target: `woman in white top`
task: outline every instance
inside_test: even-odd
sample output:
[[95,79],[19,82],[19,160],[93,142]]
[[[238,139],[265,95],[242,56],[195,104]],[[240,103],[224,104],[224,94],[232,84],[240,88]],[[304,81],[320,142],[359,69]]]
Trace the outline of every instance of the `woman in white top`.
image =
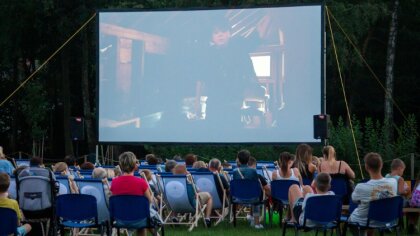
[[296,168],[292,168],[293,164],[294,164],[295,158],[293,155],[288,152],[282,152],[279,157],[279,166],[280,168],[275,171],[273,171],[272,176],[272,180],[292,180],[299,181],[300,185],[302,185],[302,179],[298,169]]

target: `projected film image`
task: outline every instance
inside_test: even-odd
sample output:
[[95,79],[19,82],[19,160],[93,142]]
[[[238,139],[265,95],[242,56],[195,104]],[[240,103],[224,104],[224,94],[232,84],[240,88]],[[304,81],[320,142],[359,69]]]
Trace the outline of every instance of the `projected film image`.
[[99,12],[99,66],[99,142],[165,142],[188,143],[236,143],[251,142],[256,143],[317,142],[313,137],[313,115],[321,113],[322,69],[322,15],[321,6],[311,6],[234,9],[169,11]]

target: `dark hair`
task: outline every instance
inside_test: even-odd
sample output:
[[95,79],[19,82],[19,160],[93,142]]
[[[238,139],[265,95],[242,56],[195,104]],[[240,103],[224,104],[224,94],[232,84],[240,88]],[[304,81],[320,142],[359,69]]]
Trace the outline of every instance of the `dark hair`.
[[394,170],[400,167],[404,167],[405,169],[405,164],[402,160],[397,158],[398,159],[393,159],[391,163],[391,170]]
[[38,166],[42,165],[42,159],[40,157],[36,156],[35,156],[31,158],[30,161],[30,166]]
[[250,155],[247,165],[250,166],[256,165],[257,161],[255,157],[251,156]]
[[64,161],[67,165],[68,167],[73,166],[76,164],[76,158],[72,155],[68,155],[64,157]]
[[195,154],[189,153],[191,154],[187,154],[184,159],[185,161],[186,166],[192,166],[194,163],[195,162],[197,161],[197,156]]
[[167,160],[165,164],[165,172],[172,172],[172,170],[177,164],[177,162],[173,160]]
[[93,170],[95,167],[93,163],[89,162],[85,162],[81,164],[80,167],[81,170]]
[[146,160],[148,165],[156,165],[158,164],[158,160],[156,156],[153,154],[147,154],[145,157]]
[[10,178],[8,174],[6,173],[0,173],[0,193],[4,193],[7,192],[10,185]]
[[330,188],[331,178],[329,174],[327,173],[319,173],[315,179],[316,186],[320,191],[325,192],[329,190]]
[[291,160],[294,161],[295,159],[295,157],[291,154],[288,152],[282,152],[279,157],[279,160],[280,168],[283,174],[287,173],[288,166],[288,162]]
[[240,150],[237,154],[237,159],[239,162],[239,164],[244,165],[248,165],[249,157],[250,159],[251,154],[248,150],[244,149]]
[[214,170],[219,170],[219,169],[221,165],[221,163],[219,159],[215,158],[214,158],[210,160],[209,163],[209,168],[216,169]]
[[366,167],[370,170],[376,173],[381,171],[382,167],[382,159],[379,153],[371,152],[365,155],[364,160]]
[[312,155],[312,147],[306,144],[299,144],[296,149],[296,158],[295,167],[297,167],[298,168],[300,173],[304,173],[304,175],[307,175],[305,167],[303,163],[305,163],[310,161],[309,159]]

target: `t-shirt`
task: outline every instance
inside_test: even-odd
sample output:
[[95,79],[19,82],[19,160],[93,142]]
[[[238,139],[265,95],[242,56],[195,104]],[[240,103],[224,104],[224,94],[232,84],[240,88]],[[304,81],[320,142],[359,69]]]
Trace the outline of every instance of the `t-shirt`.
[[[329,191],[328,192],[324,194],[308,193],[305,196],[304,200],[302,204],[302,212],[299,217],[299,224],[302,225],[303,225],[304,221],[304,212],[306,205],[308,199],[312,197],[320,197],[328,195],[335,195],[334,192],[330,191]],[[310,220],[306,220],[306,226],[311,227],[315,227],[316,225],[315,223]]]
[[[369,209],[369,205],[370,201],[386,198],[392,197],[397,195],[397,181],[393,178],[384,178],[376,180],[370,180],[365,183],[359,183],[355,188],[352,194],[352,200],[360,205],[356,208],[350,216],[349,221],[352,222],[356,222],[361,225],[365,227],[367,221],[367,217]],[[370,225],[375,226],[382,226],[378,223],[371,220]]]
[[7,160],[3,159],[0,159],[0,173],[3,172],[7,173],[10,177],[13,173],[14,168],[15,169],[11,163]]
[[141,178],[129,175],[123,175],[113,179],[112,184],[110,189],[112,193],[112,195],[138,195],[143,196],[146,191],[147,191],[148,187],[148,186],[145,180]]
[[18,220],[18,225],[20,225],[20,223],[19,223],[22,218],[21,211],[20,213],[19,206],[16,200],[12,199],[8,199],[8,198],[1,197],[0,200],[0,207],[7,208],[14,210],[17,214]]
[[[235,169],[233,172],[233,179],[242,179],[242,177],[243,176],[244,179],[256,180],[259,178],[257,173],[256,170],[257,169],[246,167],[242,167]],[[239,172],[240,170],[240,174]],[[240,175],[242,174],[242,176]]]

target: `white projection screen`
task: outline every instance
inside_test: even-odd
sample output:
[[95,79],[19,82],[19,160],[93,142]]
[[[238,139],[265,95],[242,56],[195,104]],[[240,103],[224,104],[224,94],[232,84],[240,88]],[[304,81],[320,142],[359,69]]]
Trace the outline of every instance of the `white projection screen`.
[[323,113],[324,62],[323,49],[324,34],[322,5],[230,9],[134,11],[98,11],[98,105],[98,142],[121,143],[297,143],[303,142],[312,143],[320,141],[313,138],[313,115]]

